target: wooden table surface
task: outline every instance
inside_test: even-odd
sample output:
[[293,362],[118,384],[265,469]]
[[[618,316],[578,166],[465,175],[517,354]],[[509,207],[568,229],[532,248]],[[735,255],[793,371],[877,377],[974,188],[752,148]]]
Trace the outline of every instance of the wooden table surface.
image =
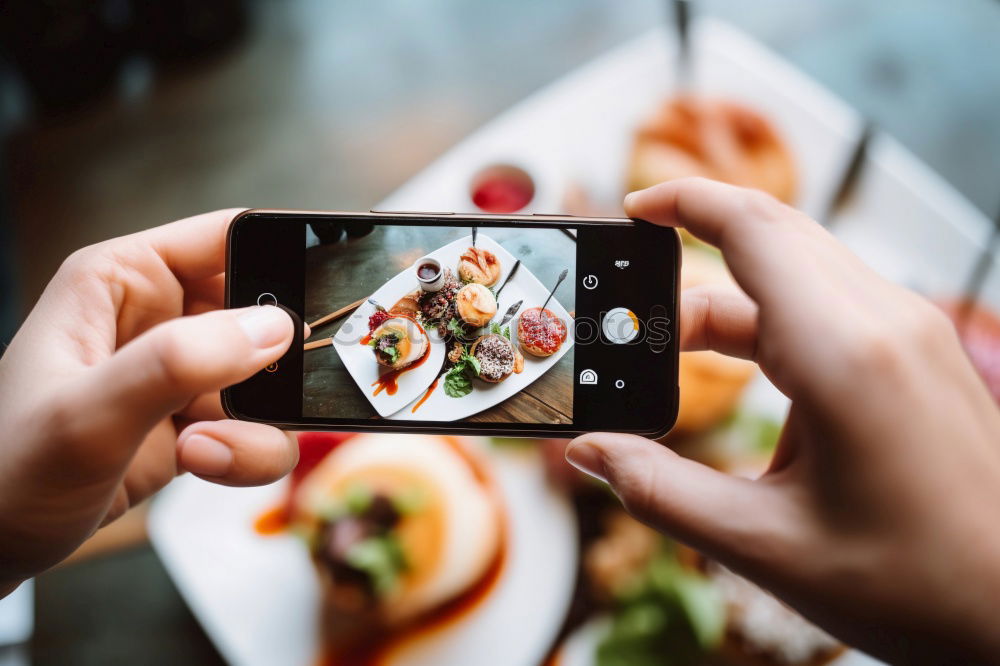
[[[313,247],[306,251],[305,321],[312,321],[359,299],[368,297],[384,283],[423,256],[469,233],[468,228],[379,226],[366,236]],[[573,352],[571,348],[552,368],[524,390],[501,403],[473,416],[468,420],[480,422],[519,422],[572,423]],[[331,345],[305,352],[303,389],[304,393],[303,413],[307,416],[360,415],[375,417],[377,412],[351,377]],[[570,276],[559,288],[557,298],[567,310],[572,310],[575,299],[575,241],[559,230],[545,230],[528,238],[523,231],[508,229],[481,229],[479,234],[487,234],[512,254],[545,285],[553,285],[563,268],[570,268]],[[333,336],[342,323],[341,319],[316,328],[310,340]],[[541,305],[525,303],[523,308]],[[511,267],[503,266],[504,276]]]

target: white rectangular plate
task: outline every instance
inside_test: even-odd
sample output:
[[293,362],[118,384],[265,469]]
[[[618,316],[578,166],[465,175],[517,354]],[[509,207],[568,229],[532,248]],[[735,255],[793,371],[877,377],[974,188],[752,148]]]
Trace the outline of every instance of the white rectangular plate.
[[[431,357],[415,370],[399,375],[397,394],[389,396],[384,391],[375,396],[372,385],[378,378],[381,368],[375,361],[369,347],[359,344],[360,337],[367,332],[367,320],[375,310],[373,305],[364,302],[344,323],[334,337],[333,345],[352,377],[381,417],[430,421],[453,421],[463,419],[502,402],[525,388],[551,368],[573,346],[572,331],[558,352],[549,357],[539,358],[525,354],[524,370],[497,384],[474,380],[473,392],[461,398],[452,398],[445,393],[442,379],[426,401],[414,413],[413,408],[440,372],[447,347],[435,331],[427,331],[431,341]],[[542,305],[552,285],[543,285],[523,263],[500,294],[496,321],[500,319],[511,305],[523,299],[520,311]],[[408,268],[390,279],[371,296],[374,300],[387,308],[418,287],[412,269]],[[456,273],[460,256],[471,244],[471,236],[466,236],[442,247],[428,255]],[[501,284],[517,260],[514,256],[484,232],[477,235],[477,246],[492,252],[501,262],[502,276],[497,285]],[[555,295],[547,307],[571,327],[571,317]],[[516,317],[509,324],[513,341],[516,345]]]

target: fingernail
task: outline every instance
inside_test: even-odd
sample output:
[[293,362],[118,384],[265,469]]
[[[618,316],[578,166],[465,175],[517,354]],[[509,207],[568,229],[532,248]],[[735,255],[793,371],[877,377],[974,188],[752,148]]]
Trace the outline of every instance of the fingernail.
[[639,192],[635,191],[629,193],[624,197],[623,206],[626,210],[637,201]]
[[229,472],[232,466],[233,456],[231,449],[222,442],[203,434],[195,433],[186,438],[180,446],[179,461],[184,469],[194,474],[214,477],[223,476]]
[[567,462],[580,471],[601,481],[607,483],[604,473],[601,451],[595,446],[585,440],[574,440],[567,447],[565,454]]
[[255,346],[262,349],[271,347],[282,341],[287,336],[289,318],[287,314],[279,308],[269,305],[252,307],[238,316],[238,320],[240,327]]

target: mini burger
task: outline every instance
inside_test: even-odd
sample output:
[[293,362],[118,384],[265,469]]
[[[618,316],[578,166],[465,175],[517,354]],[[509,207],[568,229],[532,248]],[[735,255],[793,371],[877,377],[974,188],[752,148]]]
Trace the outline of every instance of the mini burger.
[[488,334],[480,337],[472,346],[470,353],[479,363],[479,378],[489,383],[500,383],[513,373],[520,373],[523,368],[524,359],[511,342],[501,335],[495,334]]
[[501,266],[499,261],[493,253],[480,248],[470,247],[461,255],[458,269],[460,278],[465,282],[481,284],[487,286],[492,286],[499,280],[501,272]]
[[368,344],[373,350],[377,362],[381,365],[394,369],[399,369],[407,367],[423,357],[429,345],[427,335],[416,322],[405,317],[391,317],[374,329],[369,340]]
[[481,328],[487,325],[495,315],[497,311],[497,302],[491,291],[481,284],[470,283],[460,289],[456,297],[456,305],[457,313],[463,322],[472,328]]

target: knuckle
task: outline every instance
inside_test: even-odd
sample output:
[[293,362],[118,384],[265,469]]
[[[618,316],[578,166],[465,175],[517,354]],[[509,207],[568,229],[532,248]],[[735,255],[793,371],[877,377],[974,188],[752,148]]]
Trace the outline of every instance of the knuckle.
[[94,266],[99,260],[99,253],[97,246],[91,245],[76,250],[64,259],[57,272],[59,274],[71,278],[91,272]]
[[916,342],[924,349],[939,349],[942,343],[955,335],[954,325],[948,317],[942,310],[923,298],[918,297],[912,315],[912,334]]
[[39,422],[44,423],[49,432],[58,434],[59,438],[67,442],[71,442],[80,439],[82,435],[81,430],[79,400],[64,390],[53,391],[48,397],[45,412],[45,417]]
[[625,465],[621,461],[611,460],[608,464],[608,477],[613,480],[616,491],[624,507],[628,513],[641,522],[657,527],[659,522],[660,513],[656,488],[656,466],[647,461],[634,461]]
[[869,371],[884,375],[904,372],[913,356],[921,356],[935,352],[954,334],[952,324],[945,314],[929,302],[919,297],[913,297],[899,309],[895,316],[885,317],[857,330],[846,354],[846,359],[850,368],[856,371]]
[[180,391],[185,392],[190,389],[190,377],[199,364],[191,360],[187,352],[190,345],[186,345],[176,330],[176,326],[161,325],[154,333],[153,340],[153,366],[152,370],[157,376],[162,385],[172,387]]
[[846,351],[844,359],[846,367],[853,374],[865,372],[883,375],[894,371],[901,362],[900,339],[902,335],[900,331],[889,326],[876,324],[865,327],[856,331]]
[[743,191],[743,206],[747,219],[768,222],[778,220],[786,210],[786,206],[772,195],[761,190],[746,187]]

